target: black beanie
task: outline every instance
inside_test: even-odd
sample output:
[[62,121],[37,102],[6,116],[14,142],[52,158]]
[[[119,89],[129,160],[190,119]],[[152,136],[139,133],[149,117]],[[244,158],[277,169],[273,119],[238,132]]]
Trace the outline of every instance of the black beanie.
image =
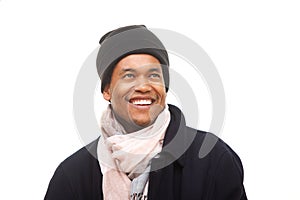
[[160,40],[150,31],[143,25],[135,25],[131,26],[122,27],[107,33],[101,38],[99,42],[101,46],[98,53],[96,63],[98,73],[101,80],[101,91],[102,93],[106,85],[110,83],[112,74],[116,64],[123,58],[131,54],[149,54],[157,58],[162,65],[163,78],[165,83],[166,91],[168,91],[169,85],[169,61],[168,54],[164,46]]

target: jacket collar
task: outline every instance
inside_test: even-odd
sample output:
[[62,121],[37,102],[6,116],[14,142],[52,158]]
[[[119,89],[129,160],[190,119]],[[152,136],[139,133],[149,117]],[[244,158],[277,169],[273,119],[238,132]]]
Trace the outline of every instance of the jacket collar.
[[169,109],[171,116],[171,120],[166,132],[165,136],[162,150],[158,157],[159,161],[154,163],[159,166],[153,166],[152,164],[152,167],[156,168],[161,168],[170,164],[174,162],[178,163],[181,167],[184,167],[185,161],[186,160],[185,151],[187,150],[194,138],[188,137],[188,134],[186,134],[187,128],[186,129],[186,124],[184,116],[180,109],[173,105],[169,105]]

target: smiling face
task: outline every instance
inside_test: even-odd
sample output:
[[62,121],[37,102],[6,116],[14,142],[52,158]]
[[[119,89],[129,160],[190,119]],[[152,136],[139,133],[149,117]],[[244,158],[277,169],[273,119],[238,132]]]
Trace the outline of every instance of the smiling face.
[[155,57],[147,54],[132,54],[120,60],[116,65],[112,74],[110,84],[105,87],[103,94],[104,99],[111,102],[112,108],[117,119],[124,127],[127,132],[132,132],[148,126],[153,123],[161,111],[164,109],[165,105],[166,93],[162,70],[160,63]]

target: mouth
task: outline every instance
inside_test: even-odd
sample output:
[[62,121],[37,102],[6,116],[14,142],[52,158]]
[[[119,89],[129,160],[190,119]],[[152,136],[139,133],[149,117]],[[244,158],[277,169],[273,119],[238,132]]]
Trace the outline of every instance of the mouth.
[[136,106],[146,106],[146,107],[151,105],[156,101],[152,98],[148,97],[134,97],[136,98],[132,98],[129,100],[129,104],[130,103]]

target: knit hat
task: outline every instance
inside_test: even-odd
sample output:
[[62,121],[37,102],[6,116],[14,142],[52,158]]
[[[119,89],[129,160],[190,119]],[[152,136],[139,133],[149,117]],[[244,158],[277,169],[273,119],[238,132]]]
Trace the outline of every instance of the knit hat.
[[110,83],[113,70],[118,62],[123,58],[131,54],[149,54],[157,58],[162,65],[163,78],[165,83],[166,91],[168,91],[169,83],[169,61],[168,54],[164,46],[160,40],[149,30],[143,25],[133,25],[116,29],[107,33],[101,38],[99,42],[101,46],[98,53],[96,63],[98,73],[101,80],[101,91],[102,93],[106,85]]

